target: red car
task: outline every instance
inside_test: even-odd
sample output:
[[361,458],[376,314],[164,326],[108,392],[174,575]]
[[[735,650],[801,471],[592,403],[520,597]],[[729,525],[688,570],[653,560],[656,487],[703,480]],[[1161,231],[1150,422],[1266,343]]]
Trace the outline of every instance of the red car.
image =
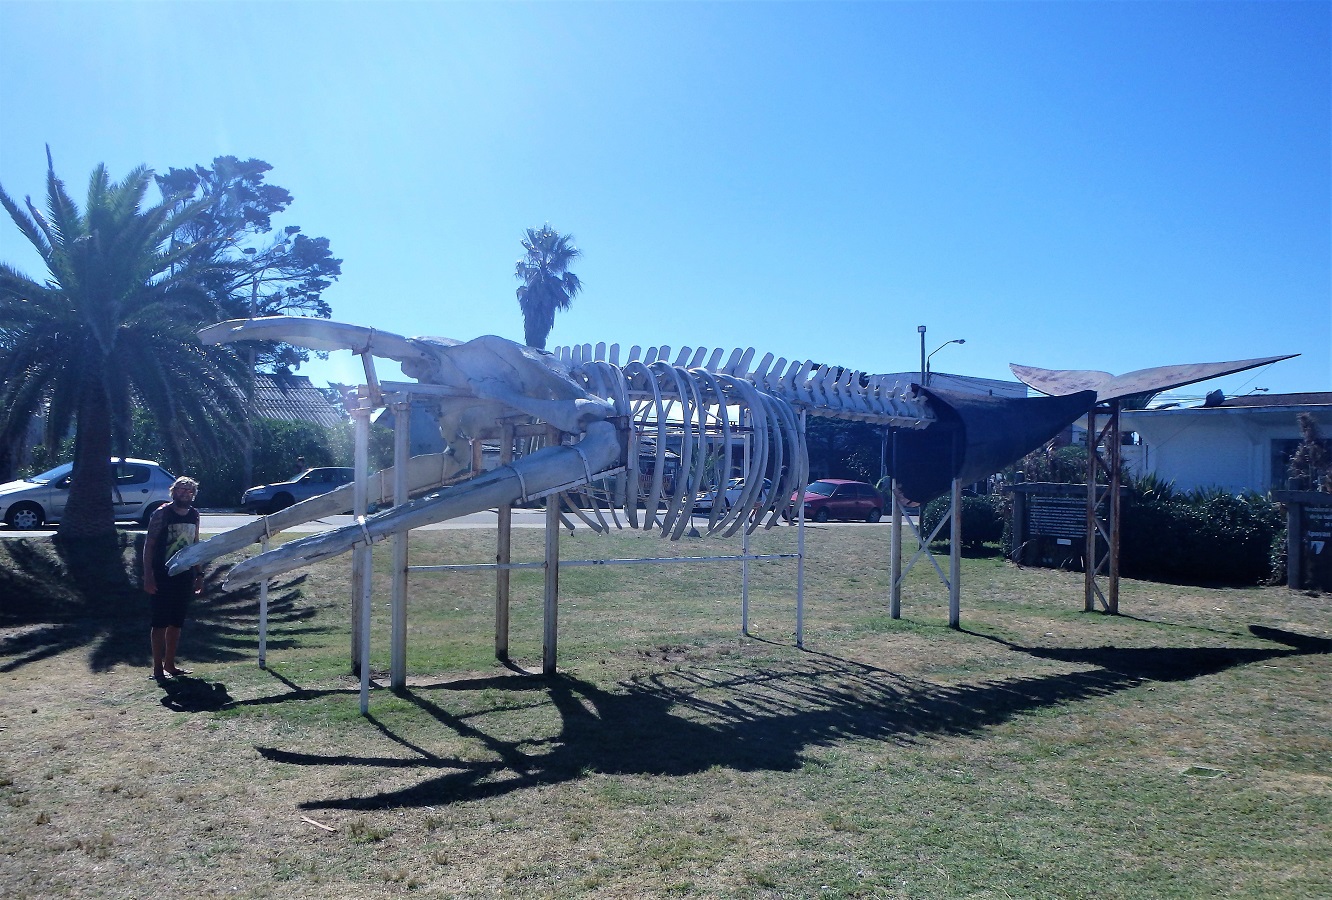
[[[874,487],[867,483],[840,479],[821,479],[808,485],[805,490],[804,505],[804,515],[807,520],[823,522],[833,519],[874,522],[880,521],[886,505],[884,498]],[[799,495],[792,494],[792,511]],[[794,522],[794,517],[789,510],[787,514]]]

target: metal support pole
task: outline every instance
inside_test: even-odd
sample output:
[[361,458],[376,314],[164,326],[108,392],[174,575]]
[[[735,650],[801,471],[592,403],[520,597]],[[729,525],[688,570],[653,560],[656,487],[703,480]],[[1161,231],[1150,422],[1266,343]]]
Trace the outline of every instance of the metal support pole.
[[[269,604],[269,579],[265,578],[260,584],[259,607],[259,635],[258,664],[261,669],[266,669],[266,657],[268,622]],[[269,549],[269,538],[266,533],[260,542],[261,553],[266,553]]]
[[559,502],[557,493],[546,497],[545,538],[543,657],[543,672],[548,675],[555,674],[557,663],[558,613],[559,550],[560,537]]
[[[555,674],[557,663],[559,559],[560,525],[558,493],[546,496],[545,539],[544,616],[543,629],[543,672],[547,675]],[[549,445],[555,445],[559,440],[558,432],[550,429]]]
[[[797,598],[796,602],[797,616],[796,645],[803,649],[804,568],[805,560],[804,519],[804,493],[805,485],[801,484],[799,488],[799,493],[797,499],[798,511],[797,560]],[[806,411],[801,408],[798,420],[798,432],[800,441],[804,443],[806,434]]]
[[953,478],[951,489],[950,555],[949,596],[949,627],[960,628],[960,588],[962,531],[961,510],[961,481]]
[[[353,514],[363,515],[366,507],[366,483],[368,464],[368,438],[369,410],[358,407],[349,411],[352,417],[354,427]],[[359,676],[362,640],[361,616],[360,611],[363,577],[362,571],[366,566],[366,558],[359,548],[353,548],[351,556],[352,566],[350,596],[351,618],[351,642],[350,653],[352,674]]]
[[[400,690],[406,687],[407,593],[408,585],[408,543],[410,531],[399,531],[392,537],[391,649],[390,683],[393,689]],[[394,474],[393,485],[395,506],[408,502],[407,470],[410,456],[411,402],[394,403]]]
[[[511,560],[512,505],[505,503],[498,507],[498,521],[496,562],[499,567],[496,572],[495,635],[495,654],[497,659],[504,661],[509,659],[510,583],[509,569],[505,568]],[[500,466],[512,463],[515,436],[513,424],[505,423],[502,427],[500,451]]]
[[[742,525],[742,554],[745,558],[741,561],[742,589],[741,607],[742,619],[742,635],[749,636],[749,546],[750,535],[749,522]],[[750,471],[750,448],[751,434],[745,433],[743,445],[743,469],[747,478],[755,476]],[[726,485],[730,478],[723,477],[722,483],[718,486],[714,504],[724,498]],[[729,475],[730,446],[724,449],[728,462],[725,473]]]
[[902,531],[903,509],[899,499],[896,478],[890,481],[891,503],[890,575],[890,618],[899,619],[901,614],[902,547]]
[[747,524],[742,529],[742,557],[741,564],[742,586],[741,608],[742,618],[742,635],[749,636],[749,577],[750,533]]
[[[359,625],[353,636],[357,671],[360,678],[360,710],[363,715],[368,714],[369,699],[371,605],[371,547],[367,541],[353,548],[353,583],[355,620]],[[372,410],[366,399],[362,406],[353,411],[355,427],[354,478],[353,513],[362,521],[366,513],[367,497],[369,420]]]

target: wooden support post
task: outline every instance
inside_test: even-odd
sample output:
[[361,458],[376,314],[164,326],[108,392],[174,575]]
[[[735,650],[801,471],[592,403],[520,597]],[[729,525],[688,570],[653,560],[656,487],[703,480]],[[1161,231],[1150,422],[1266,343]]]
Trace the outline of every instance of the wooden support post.
[[1107,613],[1118,615],[1120,538],[1121,526],[1121,475],[1122,441],[1120,427],[1120,400],[1113,400],[1111,404],[1111,425],[1107,442],[1108,492],[1108,526]]
[[[1098,600],[1109,614],[1118,614],[1121,487],[1121,464],[1120,401],[1114,400],[1109,403],[1104,428],[1096,429],[1096,407],[1088,412],[1088,485],[1086,562],[1084,568],[1085,611],[1095,611]],[[1104,566],[1107,583],[1105,591],[1101,590],[1099,580]],[[1105,472],[1107,484],[1103,487],[1096,482],[1100,472]],[[1104,456],[1099,448],[1103,443],[1105,447]],[[1102,528],[1102,505],[1105,518]]]
[[1097,447],[1098,440],[1095,405],[1087,413],[1087,480],[1086,537],[1084,556],[1084,590],[1085,596],[1084,611],[1093,612],[1096,608],[1096,574],[1098,547],[1098,515],[1097,470],[1098,466]]
[[[506,662],[509,658],[510,602],[510,572],[506,567],[511,561],[512,505],[505,503],[498,507],[498,524],[496,561],[499,567],[496,571],[495,640],[495,654],[497,659]],[[500,465],[505,466],[512,462],[515,436],[514,427],[511,423],[503,423],[500,450]]]
[[1294,501],[1286,503],[1287,553],[1287,586],[1292,589],[1301,589],[1302,585],[1304,543],[1302,525],[1302,514],[1303,504]]
[[961,481],[954,478],[951,487],[950,531],[949,626],[956,629],[960,627],[960,593],[962,529],[961,508]]
[[[406,679],[407,592],[408,586],[408,544],[410,531],[399,531],[392,536],[391,654],[390,681],[393,690],[404,690]],[[394,504],[401,505],[408,501],[407,472],[410,456],[411,402],[394,403]]]

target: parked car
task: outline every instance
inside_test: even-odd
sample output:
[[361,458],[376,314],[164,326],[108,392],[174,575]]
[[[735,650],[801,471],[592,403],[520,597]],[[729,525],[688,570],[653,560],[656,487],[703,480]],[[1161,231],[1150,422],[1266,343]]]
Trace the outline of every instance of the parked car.
[[318,467],[308,469],[287,481],[256,486],[248,489],[242,494],[242,505],[246,512],[257,514],[266,514],[278,511],[298,502],[327,493],[354,480],[354,470],[350,467]]
[[[722,493],[722,507],[725,512],[739,500],[744,490],[745,478],[733,478],[728,481],[725,489]],[[716,502],[717,488],[696,494],[693,510],[696,514],[710,515]],[[772,487],[771,480],[764,478],[760,498],[766,498]]]
[[[804,507],[804,518],[818,522],[825,522],[833,518],[857,521],[878,522],[882,517],[886,502],[882,495],[870,484],[842,479],[821,479],[810,484],[805,488]],[[784,515],[789,519],[794,518],[798,493],[792,495],[790,506]]]
[[[28,530],[60,522],[68,500],[73,463],[66,463],[28,478],[0,485],[0,518],[13,529]],[[110,460],[113,476],[113,509],[117,521],[136,521],[144,525],[158,507],[171,501],[170,488],[175,476],[155,461],[126,458]]]

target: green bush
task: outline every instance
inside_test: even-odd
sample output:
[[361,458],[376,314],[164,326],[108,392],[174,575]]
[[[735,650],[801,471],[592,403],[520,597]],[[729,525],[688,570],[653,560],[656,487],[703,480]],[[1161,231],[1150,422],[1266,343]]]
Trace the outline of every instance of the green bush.
[[1254,584],[1270,580],[1274,573],[1274,548],[1284,530],[1284,517],[1278,504],[1254,492],[1235,494],[1217,488],[1176,494],[1170,485],[1152,479],[1130,483],[1122,497],[1121,573],[1129,577],[1197,583]]
[[223,508],[239,506],[242,492],[250,486],[285,480],[298,472],[298,458],[304,457],[305,467],[353,465],[353,434],[351,424],[328,427],[308,422],[264,418],[257,420],[254,439],[253,473],[249,483],[245,484],[243,452],[237,447],[218,458],[205,460],[188,453],[183,466],[175,467],[170,465],[156,435],[148,430],[135,432],[131,455],[160,460],[179,475],[187,474],[201,482],[197,501],[198,506]]
[[[964,550],[977,551],[984,543],[1000,543],[1004,530],[1004,520],[1002,498],[995,496],[978,496],[964,494],[961,499],[961,522]],[[929,535],[948,512],[949,499],[946,495],[927,502],[921,513],[921,526],[923,534]],[[951,536],[950,523],[945,522],[937,536],[936,541],[947,543]]]

